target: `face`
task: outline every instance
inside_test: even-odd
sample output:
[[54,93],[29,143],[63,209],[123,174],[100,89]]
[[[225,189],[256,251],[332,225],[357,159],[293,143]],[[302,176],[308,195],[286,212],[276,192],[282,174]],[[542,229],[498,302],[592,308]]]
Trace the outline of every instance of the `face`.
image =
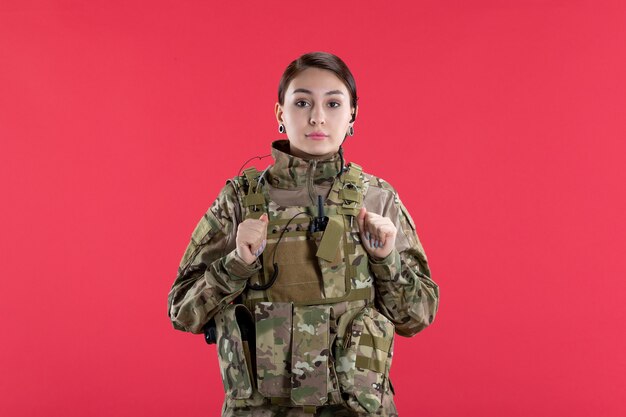
[[307,159],[322,159],[333,155],[337,152],[347,133],[352,120],[352,111],[356,111],[351,105],[350,93],[344,83],[332,71],[316,68],[308,68],[292,79],[285,93],[284,105],[276,104],[275,109],[278,122],[284,124],[290,144],[291,153],[295,156]]

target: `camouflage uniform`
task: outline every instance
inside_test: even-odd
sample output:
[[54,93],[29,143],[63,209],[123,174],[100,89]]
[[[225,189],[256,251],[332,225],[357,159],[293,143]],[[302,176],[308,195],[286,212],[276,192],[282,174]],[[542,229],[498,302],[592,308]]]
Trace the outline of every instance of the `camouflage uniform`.
[[[338,155],[319,161],[306,161],[288,154],[288,141],[277,141],[272,144],[273,165],[258,184],[251,177],[244,192],[241,180],[229,181],[196,227],[181,261],[177,278],[168,297],[170,319],[176,329],[199,334],[211,319],[215,321],[217,349],[226,396],[222,416],[396,416],[389,371],[393,350],[393,332],[409,338],[433,322],[438,307],[439,289],[431,279],[426,256],[415,231],[415,225],[394,189],[384,180],[352,168],[338,179],[341,163]],[[383,260],[370,259],[361,244],[354,216],[362,204],[369,211],[391,218],[398,230],[395,249]],[[235,253],[236,226],[245,218],[258,218],[262,211],[269,214],[267,246],[261,258],[248,266]],[[310,214],[314,214],[318,194],[323,197],[331,220],[325,232],[307,232]],[[281,268],[275,283],[269,290],[253,290],[246,283],[265,284],[274,273],[274,262]],[[323,239],[326,233],[334,239]]]

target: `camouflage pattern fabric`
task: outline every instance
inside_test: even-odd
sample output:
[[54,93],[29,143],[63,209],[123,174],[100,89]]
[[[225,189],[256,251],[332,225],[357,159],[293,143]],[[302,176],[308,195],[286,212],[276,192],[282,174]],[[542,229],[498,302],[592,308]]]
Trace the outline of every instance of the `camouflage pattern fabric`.
[[290,374],[292,347],[292,303],[276,303],[262,302],[255,305],[256,335],[256,350],[258,381],[259,392],[268,398],[273,397],[289,397],[291,390]]
[[328,392],[328,363],[330,354],[329,347],[329,326],[330,306],[303,306],[295,308],[293,319],[293,341],[291,400],[296,405],[303,405],[321,406],[327,402]]
[[[339,328],[345,328],[337,340],[335,357],[337,362],[336,369],[343,392],[349,394],[347,404],[356,411],[372,413],[378,410],[381,405],[384,393],[388,391],[387,378],[393,352],[393,340],[394,326],[387,318],[372,308],[366,307],[358,312],[354,317],[345,313],[340,320]],[[346,317],[350,321],[346,324],[342,323]]]
[[231,305],[222,312],[218,313],[215,317],[217,337],[217,350],[220,369],[226,396],[237,399],[249,398],[252,394],[252,376],[244,346],[244,342],[241,331],[236,318],[236,309],[247,311],[244,306],[238,305]]
[[[316,195],[326,195],[327,214],[343,220],[344,235],[340,244],[331,247],[335,257],[313,258],[306,268],[317,270],[310,277],[318,276],[317,291],[318,305],[300,305],[314,292],[308,289],[304,297],[296,291],[272,299],[272,291],[254,291],[246,287],[247,282],[267,282],[270,262],[257,261],[247,266],[235,253],[236,228],[246,214],[242,208],[240,182],[229,182],[195,228],[168,298],[168,313],[175,329],[198,333],[211,318],[215,318],[219,333],[218,351],[226,393],[223,415],[295,416],[360,415],[396,416],[389,376],[393,347],[393,332],[410,337],[432,323],[438,308],[439,288],[431,279],[426,255],[415,231],[415,225],[393,187],[381,179],[365,173],[360,175],[361,198],[351,184],[336,184],[335,178],[341,166],[338,156],[321,161],[307,161],[288,155],[286,140],[273,143],[274,164],[267,173],[268,186],[262,182],[254,191],[262,192],[269,203],[268,245],[286,225],[286,216],[303,209],[315,215]],[[395,250],[385,259],[378,261],[369,258],[361,244],[356,224],[339,213],[347,208],[345,196],[359,197],[367,209],[392,219],[398,230]],[[246,305],[254,315],[257,345],[251,363],[242,363],[236,330],[228,330],[228,316],[224,315],[235,300]],[[309,240],[306,231],[310,217],[301,216],[292,221],[278,247],[277,257],[292,242],[314,243],[313,251],[320,246],[320,239]],[[357,288],[374,288],[374,302],[364,308],[364,300],[339,301],[342,295]],[[229,356],[228,349],[231,345],[238,349]],[[344,402],[338,391],[339,387],[348,399]],[[251,374],[249,386],[245,373]],[[225,363],[231,357],[236,363]],[[294,268],[295,274],[303,264]]]
[[240,407],[234,404],[233,400],[226,400],[222,409],[222,417],[325,417],[398,417],[398,413],[391,395],[385,395],[383,398],[383,405],[376,413],[368,414],[359,413],[341,406],[326,406],[318,408],[313,415],[304,411],[302,408],[275,406],[265,404],[254,406],[248,406]]

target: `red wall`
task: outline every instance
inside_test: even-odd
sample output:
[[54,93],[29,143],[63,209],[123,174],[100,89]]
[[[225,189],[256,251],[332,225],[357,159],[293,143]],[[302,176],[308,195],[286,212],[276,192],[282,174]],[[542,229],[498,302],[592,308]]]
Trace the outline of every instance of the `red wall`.
[[0,5],[0,234],[1,278],[0,416],[217,416],[223,396],[214,346],[208,348],[199,336],[173,331],[166,314],[166,298],[191,231],[224,182],[251,156],[268,154],[270,142],[279,137],[273,111],[278,81],[284,67],[299,54],[317,49],[336,53],[348,63],[357,78],[361,105],[355,135],[346,145],[346,157],[394,184],[413,216],[441,291],[441,309],[433,326],[414,338],[398,340],[392,373],[401,416],[625,416],[626,406],[619,396],[626,385],[625,279],[626,207],[624,157],[626,153],[626,8],[621,1],[491,1],[341,2],[77,1],[3,1]]

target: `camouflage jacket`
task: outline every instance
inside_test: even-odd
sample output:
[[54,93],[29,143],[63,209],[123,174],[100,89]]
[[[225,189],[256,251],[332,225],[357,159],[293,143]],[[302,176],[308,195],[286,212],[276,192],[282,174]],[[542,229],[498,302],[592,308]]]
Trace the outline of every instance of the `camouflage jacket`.
[[[177,277],[168,296],[168,314],[175,328],[194,333],[201,333],[205,325],[234,301],[249,296],[248,281],[259,273],[263,266],[259,260],[248,266],[236,255],[235,242],[237,226],[244,219],[236,187],[229,181],[193,231],[190,242],[181,260]],[[412,336],[433,322],[438,307],[439,289],[431,279],[427,259],[415,230],[415,225],[393,187],[382,179],[364,173],[363,177],[368,186],[362,204],[370,211],[392,219],[397,229],[396,247],[388,257],[378,261],[368,258],[368,267],[374,279],[375,301],[372,308],[380,313],[392,323],[396,333],[403,336]],[[341,166],[339,155],[320,161],[307,161],[288,154],[288,141],[277,141],[272,144],[273,164],[267,172],[269,198],[279,206],[315,206],[317,195],[328,196]]]

